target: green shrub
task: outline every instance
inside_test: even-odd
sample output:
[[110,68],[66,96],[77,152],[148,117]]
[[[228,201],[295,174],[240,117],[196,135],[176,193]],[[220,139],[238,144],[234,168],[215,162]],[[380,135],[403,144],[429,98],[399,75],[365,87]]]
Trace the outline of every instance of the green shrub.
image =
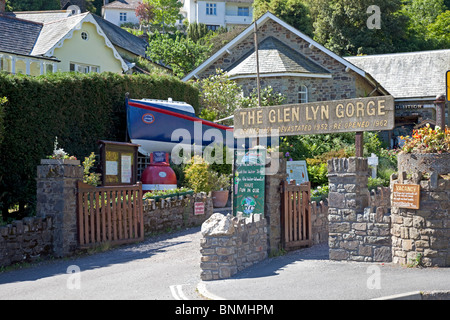
[[175,100],[188,102],[198,111],[198,90],[174,77],[166,75],[122,75],[111,73],[90,74],[68,73],[58,73],[36,77],[10,75],[0,72],[0,96],[8,98],[8,102],[4,107],[4,138],[1,144],[0,161],[0,203],[4,215],[10,207],[19,203],[19,208],[24,208],[26,204],[32,211],[35,205],[36,179],[36,167],[40,161],[52,152],[55,135],[68,154],[75,155],[79,160],[88,155],[94,150],[98,150],[97,140],[125,141],[126,133],[125,93],[130,92],[130,98],[143,98],[166,99],[170,97]]

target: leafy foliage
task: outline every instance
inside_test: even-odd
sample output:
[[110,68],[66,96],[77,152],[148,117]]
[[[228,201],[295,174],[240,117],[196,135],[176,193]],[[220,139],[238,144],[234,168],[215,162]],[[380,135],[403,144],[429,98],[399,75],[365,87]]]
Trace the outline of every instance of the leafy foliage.
[[200,65],[207,57],[209,52],[209,47],[204,45],[198,44],[189,38],[187,38],[179,32],[177,31],[174,38],[168,34],[161,34],[157,32],[150,37],[147,52],[148,57],[153,61],[159,61],[171,67],[175,75],[181,78],[196,67]]
[[162,25],[163,31],[166,25],[170,26],[175,24],[176,20],[180,19],[180,8],[184,5],[180,1],[176,0],[144,0],[144,4],[145,3],[153,7],[153,18],[151,19],[152,23]]
[[101,177],[101,174],[92,172],[91,171],[95,164],[95,156],[94,152],[90,152],[92,153],[87,157],[86,156],[83,162],[83,171],[84,173],[83,178],[83,182],[90,185],[94,186],[94,187],[99,185]]
[[303,0],[255,0],[253,4],[254,8],[254,17],[259,17],[268,11],[272,12],[274,14],[295,28],[299,30],[303,33],[309,36],[313,37],[313,22],[310,16],[309,10]]
[[138,18],[141,25],[148,25],[154,18],[155,17],[154,6],[153,6],[147,2],[142,2],[144,3],[139,3],[135,10],[135,13]]
[[68,153],[81,159],[98,148],[97,140],[125,141],[126,133],[125,92],[129,92],[132,98],[145,98],[166,99],[171,96],[174,100],[185,101],[198,109],[198,90],[174,77],[162,75],[120,75],[112,73],[90,74],[59,73],[36,77],[8,75],[0,72],[0,95],[8,97],[8,103],[4,105],[4,124],[5,132],[3,141],[0,146],[0,175],[2,179],[0,183],[0,203],[3,213],[7,213],[8,208],[18,203],[27,204],[33,209],[36,190],[36,167],[42,159],[52,152],[55,135]]

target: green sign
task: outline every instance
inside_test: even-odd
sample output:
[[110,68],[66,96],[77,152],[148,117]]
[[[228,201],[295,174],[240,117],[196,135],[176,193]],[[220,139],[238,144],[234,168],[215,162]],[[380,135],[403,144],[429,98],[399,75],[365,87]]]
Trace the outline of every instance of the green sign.
[[236,217],[237,214],[247,217],[253,214],[264,214],[265,171],[265,163],[266,149],[251,149],[249,150],[235,150],[235,171],[233,189],[233,213]]

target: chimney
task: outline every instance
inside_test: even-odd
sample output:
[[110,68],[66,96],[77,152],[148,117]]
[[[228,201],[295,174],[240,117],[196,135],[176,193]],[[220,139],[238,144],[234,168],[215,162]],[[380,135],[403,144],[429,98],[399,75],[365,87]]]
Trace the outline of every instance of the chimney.
[[0,13],[5,12],[6,10],[6,0],[0,0]]

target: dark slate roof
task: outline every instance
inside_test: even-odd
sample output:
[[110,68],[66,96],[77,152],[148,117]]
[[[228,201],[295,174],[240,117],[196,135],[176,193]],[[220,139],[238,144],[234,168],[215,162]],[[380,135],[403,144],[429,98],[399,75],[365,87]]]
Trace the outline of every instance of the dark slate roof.
[[28,55],[30,54],[35,44],[43,25],[40,23],[19,19],[6,15],[0,14],[0,51],[4,51],[17,54]]
[[143,39],[136,36],[97,15],[93,14],[93,16],[101,28],[105,33],[108,38],[114,45],[124,49],[137,55],[144,57],[146,56],[146,50],[148,43]]
[[369,73],[375,79],[392,95],[396,98],[435,98],[436,96],[445,92],[445,72],[450,69],[450,49],[445,50],[425,51],[405,53],[384,54],[376,55],[349,57],[345,57],[345,59],[359,68]]
[[[330,72],[274,37],[268,37],[259,43],[258,47],[259,63],[259,71],[261,74],[280,73],[303,73],[326,74]],[[230,76],[247,75],[252,75],[256,73],[256,57],[255,50],[254,47],[226,70]]]
[[103,6],[105,8],[124,9],[130,9],[135,10],[138,5],[138,4],[142,2],[142,0],[115,0],[117,1],[110,2],[110,3]]

